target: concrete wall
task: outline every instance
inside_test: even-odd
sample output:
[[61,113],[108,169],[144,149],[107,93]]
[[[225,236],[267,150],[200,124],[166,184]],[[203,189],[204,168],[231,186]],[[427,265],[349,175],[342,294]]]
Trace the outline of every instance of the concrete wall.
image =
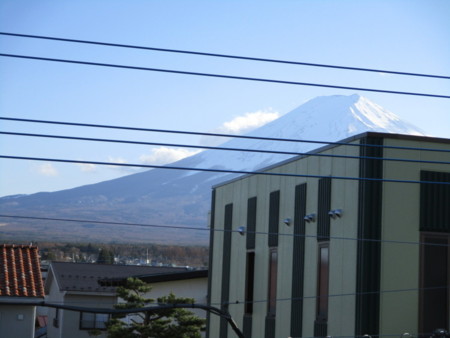
[[19,337],[28,338],[34,338],[34,327],[35,321],[36,307],[32,306],[16,305],[0,305],[0,337],[5,338],[15,338]]

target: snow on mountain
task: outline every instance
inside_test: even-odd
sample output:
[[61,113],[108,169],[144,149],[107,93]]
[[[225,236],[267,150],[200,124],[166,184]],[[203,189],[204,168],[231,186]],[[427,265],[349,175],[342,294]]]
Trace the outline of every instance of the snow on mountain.
[[[281,117],[246,135],[276,138],[285,138],[302,140],[338,141],[345,138],[368,131],[403,134],[420,135],[426,135],[423,131],[409,123],[401,120],[397,115],[384,109],[366,98],[356,94],[349,96],[336,95],[318,97],[311,100]],[[201,168],[215,168],[241,170],[255,170],[286,159],[293,156],[288,155],[226,151],[208,150],[191,157],[189,161],[196,159],[192,167]],[[322,146],[320,144],[293,142],[283,142],[259,140],[252,140],[236,138],[220,145],[227,148],[258,149],[294,152],[306,152]],[[190,171],[187,175],[194,173]]]
[[[211,187],[237,175],[196,171],[154,169],[107,181],[51,193],[39,193],[26,196],[15,196],[7,198],[0,198],[0,212],[7,214],[40,215],[47,217],[137,223],[199,227],[206,226],[206,216],[210,207]],[[424,135],[422,131],[406,122],[367,99],[356,95],[349,96],[327,96],[313,99],[281,117],[255,130],[247,135],[252,136],[333,142],[368,131],[405,134]],[[154,243],[176,243],[203,244],[207,243],[208,235],[206,231],[171,231],[158,227],[153,228],[135,227],[130,232],[130,227],[117,225],[111,226],[88,223],[77,223],[67,226],[45,221],[12,219],[2,228],[11,240],[18,236],[28,236],[34,240],[48,240],[48,233],[59,240],[80,241],[102,241],[135,242],[150,240]],[[172,167],[197,168],[216,168],[251,171],[277,163],[295,155],[232,151],[207,150],[171,164]],[[306,152],[318,148],[321,144],[293,142],[282,142],[235,138],[220,145],[231,148],[272,150],[294,152]]]

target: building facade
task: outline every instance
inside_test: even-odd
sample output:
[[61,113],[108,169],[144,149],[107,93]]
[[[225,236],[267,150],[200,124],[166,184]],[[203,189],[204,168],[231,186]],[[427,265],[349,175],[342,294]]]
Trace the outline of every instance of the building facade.
[[[416,335],[426,335],[438,328],[449,328],[449,292],[450,174],[450,140],[392,134],[364,133],[262,170],[264,174],[246,175],[214,187],[212,196],[209,298],[210,304],[227,310],[247,337],[300,337],[325,336],[400,335],[406,332]],[[208,337],[235,337],[225,320],[211,315],[208,322]]]

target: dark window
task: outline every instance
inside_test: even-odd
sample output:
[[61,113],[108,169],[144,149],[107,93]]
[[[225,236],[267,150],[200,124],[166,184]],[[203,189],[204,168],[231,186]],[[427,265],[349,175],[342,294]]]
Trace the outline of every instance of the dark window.
[[316,321],[322,323],[327,321],[328,313],[328,295],[329,273],[329,243],[324,243],[319,245],[318,277],[317,292],[317,306]]
[[255,247],[255,235],[256,227],[257,197],[253,197],[248,199],[247,208],[247,231],[246,238],[247,236],[246,244],[246,248],[249,249],[254,249]]
[[430,183],[420,183],[420,225],[421,237],[420,258],[420,287],[419,329],[422,334],[428,336],[437,328],[449,328],[450,320],[449,315],[450,254],[449,246],[450,242],[450,185],[433,183],[432,182],[450,182],[450,173],[441,172],[421,171],[421,181]]
[[[383,179],[383,138],[374,136],[360,138],[360,145],[359,178],[369,178],[369,180],[360,180],[358,184],[358,235],[357,248],[356,293],[355,336],[362,336],[366,334],[377,336],[380,330],[380,291],[381,269],[381,246],[382,210],[383,182],[371,179]],[[369,157],[380,158],[376,160]]]
[[276,312],[276,300],[277,278],[277,263],[278,265],[277,248],[270,248],[269,269],[269,274],[268,297],[268,316],[275,316]]
[[269,225],[268,246],[273,247],[278,246],[278,240],[279,220],[280,198],[280,191],[275,191],[270,193],[269,210]]
[[253,303],[254,281],[254,273],[255,257],[255,253],[253,252],[247,252],[246,269],[246,278],[245,301],[245,314],[249,314],[253,313]]
[[[232,241],[232,230],[233,208],[233,204],[228,204],[225,206],[224,223],[223,247],[222,274],[221,297],[221,302],[223,305],[225,311],[228,305],[225,305],[229,302],[230,282],[231,255]],[[227,337],[228,333],[228,323],[225,318],[221,317],[220,322],[220,337]]]
[[55,317],[53,319],[53,325],[55,328],[59,328],[59,309],[55,309]]
[[292,279],[292,285],[291,318],[291,330],[290,335],[293,337],[298,337],[302,335],[303,321],[303,299],[304,277],[305,237],[305,228],[306,202],[307,185],[304,182],[303,184],[297,185],[295,189],[295,202],[294,225],[293,252]]
[[85,312],[81,312],[80,315],[80,329],[83,330],[97,329],[104,330],[106,329],[106,322],[110,319],[110,315],[106,314],[90,313]]
[[246,261],[246,269],[245,292],[245,300],[243,324],[243,332],[246,337],[251,337],[252,333],[252,323],[254,284],[255,252],[254,254],[255,245],[256,235],[257,197],[252,197],[248,199],[247,206],[247,222],[246,245],[247,252]]
[[422,233],[421,238],[421,259],[420,274],[421,278],[420,293],[420,332],[428,336],[437,328],[449,328],[449,271],[449,253],[450,235],[445,234],[427,233]]
[[[420,188],[420,230],[430,232],[439,232],[450,233],[450,184],[425,183],[421,183]],[[423,171],[421,173],[421,182],[445,182],[450,183],[450,173]]]
[[331,186],[332,180],[328,177],[319,180],[318,193],[318,204],[317,227],[317,241],[328,241],[330,234],[330,218],[328,212],[330,211],[331,203]]

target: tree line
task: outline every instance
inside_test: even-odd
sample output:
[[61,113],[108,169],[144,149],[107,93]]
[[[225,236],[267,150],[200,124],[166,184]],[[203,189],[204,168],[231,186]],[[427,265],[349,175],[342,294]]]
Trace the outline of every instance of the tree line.
[[40,242],[33,244],[38,246],[42,260],[52,261],[81,262],[111,264],[139,264],[170,265],[200,267],[206,267],[208,264],[208,247],[202,246],[185,246],[169,245],[147,244],[119,244],[89,243],[68,243]]

